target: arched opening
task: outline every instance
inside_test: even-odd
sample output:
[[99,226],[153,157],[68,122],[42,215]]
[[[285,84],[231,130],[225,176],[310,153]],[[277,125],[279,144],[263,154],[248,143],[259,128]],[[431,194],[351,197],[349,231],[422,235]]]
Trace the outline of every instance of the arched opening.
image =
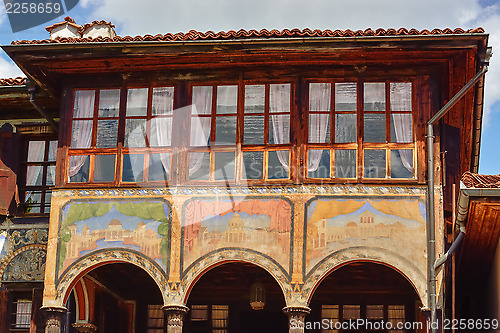
[[66,332],[78,332],[92,324],[100,332],[116,332],[133,333],[137,332],[160,333],[164,332],[164,315],[161,309],[163,305],[163,298],[160,290],[155,282],[146,271],[132,264],[126,263],[113,263],[100,266],[87,273],[77,281],[68,298],[66,306],[69,310],[63,323],[66,328]]
[[310,301],[311,315],[306,319],[312,324],[322,325],[322,332],[333,332],[337,333],[346,332],[352,333],[357,332],[384,333],[407,333],[420,332],[419,328],[425,328],[424,319],[420,313],[419,309],[422,305],[420,299],[411,283],[399,272],[394,269],[384,265],[371,262],[353,262],[330,272],[321,282],[315,291]]
[[[287,316],[282,312],[285,302],[282,290],[274,278],[262,268],[252,264],[239,262],[222,264],[208,271],[196,282],[189,295],[187,305],[190,309],[184,324],[184,332],[195,333],[202,333],[216,332],[225,333],[236,332],[240,333],[253,332],[270,333],[287,332]],[[265,291],[265,304],[263,309],[259,310],[251,309],[250,300],[252,292],[260,285]]]

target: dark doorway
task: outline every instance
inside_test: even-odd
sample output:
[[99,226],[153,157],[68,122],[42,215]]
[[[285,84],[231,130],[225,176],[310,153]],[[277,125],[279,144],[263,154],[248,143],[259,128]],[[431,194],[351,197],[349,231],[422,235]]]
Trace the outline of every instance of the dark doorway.
[[[261,268],[251,264],[243,263],[228,263],[214,268],[205,273],[195,285],[190,294],[187,305],[190,309],[184,327],[184,332],[195,333],[209,333],[213,332],[224,333],[248,333],[252,332],[271,333],[288,332],[288,323],[286,315],[282,311],[285,303],[281,288],[271,275]],[[265,290],[265,307],[260,310],[254,310],[250,305],[250,288],[256,281],[260,282]]]

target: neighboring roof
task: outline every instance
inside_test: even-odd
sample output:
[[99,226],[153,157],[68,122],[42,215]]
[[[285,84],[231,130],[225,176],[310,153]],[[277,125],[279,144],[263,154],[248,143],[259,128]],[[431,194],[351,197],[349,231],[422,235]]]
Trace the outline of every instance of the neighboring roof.
[[26,83],[26,78],[21,77],[17,77],[15,78],[8,78],[0,79],[0,86],[16,86],[25,85]]
[[[465,30],[460,28],[453,29],[445,28],[447,29],[422,30],[412,29],[408,30],[404,28],[397,29],[378,29],[374,30],[370,29],[353,31],[354,30],[312,30],[308,28],[302,30],[298,29],[271,30],[263,29],[259,31],[255,30],[223,31],[217,33],[210,31],[204,33],[192,30],[187,33],[169,33],[165,34],[137,36],[134,37],[128,36],[123,37],[119,36],[112,38],[69,38],[63,37],[54,39],[13,41],[11,45],[36,44],[65,43],[126,42],[161,41],[185,41],[208,40],[236,40],[251,39],[282,38],[309,38],[314,37],[318,38],[339,37],[345,38],[350,37],[367,37],[390,36],[424,36],[445,35],[484,34],[484,28],[478,28]],[[100,24],[112,24],[105,21],[95,21],[89,24],[85,24],[81,29],[86,29],[87,25]],[[67,22],[57,23],[58,24],[64,24]]]
[[500,175],[484,175],[467,172],[463,174],[461,181],[467,188],[500,188]]
[[76,29],[80,29],[81,27],[80,25],[76,24],[76,22],[69,16],[65,18],[64,21],[52,24],[52,25],[45,28],[46,30],[50,32],[51,31],[55,28],[66,24],[70,25],[76,28]]

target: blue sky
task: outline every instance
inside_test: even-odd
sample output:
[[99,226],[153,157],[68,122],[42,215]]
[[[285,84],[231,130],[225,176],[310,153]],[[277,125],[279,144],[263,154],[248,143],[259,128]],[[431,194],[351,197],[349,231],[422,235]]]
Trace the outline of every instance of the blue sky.
[[[494,47],[490,70],[486,75],[485,110],[483,125],[480,165],[480,172],[486,174],[500,174],[500,155],[498,147],[500,120],[500,0],[422,0],[416,1],[374,0],[351,0],[347,1],[327,0],[252,0],[216,0],[212,1],[200,0],[80,0],[79,4],[70,11],[52,22],[17,33],[12,33],[4,8],[0,3],[0,44],[9,44],[12,40],[35,39],[44,39],[49,37],[45,27],[55,22],[60,22],[68,14],[79,24],[103,19],[115,23],[117,34],[122,36],[152,34],[194,30],[205,31],[235,30],[242,29],[281,29],[288,28],[335,29],[398,28],[402,27],[422,29],[445,28],[473,28],[481,26],[490,34],[489,44]],[[0,77],[15,77],[23,74],[2,53],[0,57]]]

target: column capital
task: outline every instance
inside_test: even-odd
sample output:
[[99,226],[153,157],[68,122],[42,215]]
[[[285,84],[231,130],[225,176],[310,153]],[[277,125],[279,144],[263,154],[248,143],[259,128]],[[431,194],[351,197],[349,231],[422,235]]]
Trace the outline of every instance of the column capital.
[[39,308],[47,314],[61,314],[59,315],[65,314],[68,310],[67,308],[63,307],[45,306],[41,306],[43,307]]
[[188,312],[189,310],[189,308],[183,305],[177,304],[172,304],[170,305],[164,305],[161,309],[165,312],[175,312],[184,314]]
[[97,326],[91,323],[73,323],[72,326],[74,328],[79,332],[86,333],[93,333],[97,331]]
[[167,333],[182,333],[183,327],[183,322],[185,314],[188,312],[189,308],[183,305],[179,304],[172,304],[170,305],[166,305],[162,307],[162,309],[166,315],[167,319],[166,325],[166,329]]
[[61,333],[61,317],[67,312],[67,308],[63,307],[42,307],[41,309],[45,312],[46,320],[45,333]]

